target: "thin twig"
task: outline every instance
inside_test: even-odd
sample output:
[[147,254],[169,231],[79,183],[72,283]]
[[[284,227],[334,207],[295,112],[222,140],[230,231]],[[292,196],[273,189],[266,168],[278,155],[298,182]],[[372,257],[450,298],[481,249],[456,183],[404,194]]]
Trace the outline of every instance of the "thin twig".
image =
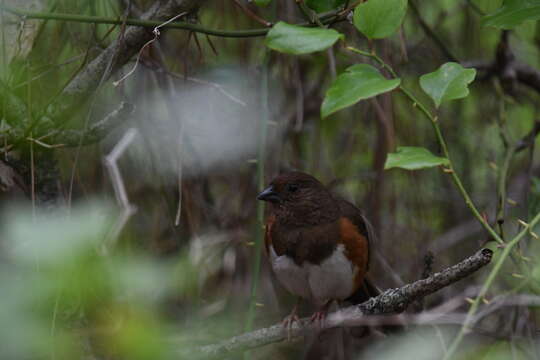
[[503,94],[501,94],[500,101],[500,113],[498,119],[499,131],[502,142],[505,149],[505,153],[502,165],[498,168],[497,189],[497,194],[498,202],[497,200],[496,220],[500,237],[504,240],[504,236],[503,225],[505,220],[507,193],[507,179],[511,161],[515,153],[515,145],[511,144],[506,131],[506,123],[505,100]]
[[236,6],[240,8],[246,15],[264,26],[269,27],[273,25],[272,23],[266,20],[257,14],[247,7],[242,4],[239,0],[233,0]]
[[515,151],[518,153],[527,148],[533,146],[536,138],[540,132],[540,119],[537,119],[534,124],[533,127],[530,132],[526,135],[519,141],[517,142]]
[[120,218],[116,223],[107,240],[102,247],[102,251],[104,254],[108,253],[108,250],[112,244],[117,238],[119,234],[129,219],[136,211],[136,207],[130,203],[118,164],[119,159],[125,152],[134,139],[137,134],[137,130],[133,128],[130,128],[104,159],[104,163],[108,170],[114,190],[117,201],[122,209],[122,213],[120,214]]
[[477,313],[471,323],[474,324],[496,311],[502,308],[514,306],[540,307],[540,296],[529,294],[510,294],[497,297],[491,300],[487,307]]
[[181,75],[171,71],[165,70],[166,74],[175,78],[190,81],[196,83],[213,87],[225,96],[234,102],[242,106],[248,106],[245,102],[233,95],[229,92],[221,85],[217,83],[212,82],[188,76]]
[[160,33],[159,29],[181,17],[187,14],[187,12],[182,12],[159,25],[154,28],[152,32],[154,34],[154,38],[149,40],[143,45],[138,54],[136,59],[135,64],[131,70],[126,74],[118,80],[113,82],[113,86],[117,86],[127,78],[133,74],[137,67],[139,63],[141,55],[145,48],[154,42],[158,40]]
[[[265,178],[264,178],[268,124],[270,120],[269,98],[269,92],[268,88],[269,84],[269,73],[268,65],[270,56],[268,50],[266,50],[262,70],[260,88],[260,96],[261,112],[258,137],[257,172],[257,187],[260,192],[264,187]],[[262,246],[264,239],[264,233],[263,229],[264,223],[264,202],[257,203],[257,223],[255,241],[252,276],[250,296],[250,300],[247,318],[245,326],[245,331],[251,331],[255,317],[256,301],[260,279],[259,275],[261,266]]]
[[35,220],[36,212],[36,202],[35,181],[35,165],[34,150],[34,146],[32,141],[30,144],[30,152],[31,174],[31,193],[32,211],[33,217]]
[[455,57],[449,49],[448,49],[446,45],[432,29],[422,17],[419,11],[414,2],[415,1],[410,0],[408,4],[417,20],[420,25],[427,36],[433,40],[433,41],[448,60],[455,62],[459,62],[456,56]]

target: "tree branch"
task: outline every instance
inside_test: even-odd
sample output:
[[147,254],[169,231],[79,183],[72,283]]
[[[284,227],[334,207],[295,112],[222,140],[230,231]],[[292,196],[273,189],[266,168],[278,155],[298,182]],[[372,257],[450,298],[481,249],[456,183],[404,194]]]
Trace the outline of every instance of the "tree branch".
[[134,107],[131,103],[122,102],[119,107],[107,115],[101,120],[90,125],[90,126],[86,131],[75,129],[67,129],[60,132],[54,136],[54,143],[59,143],[64,146],[69,147],[92,144],[100,141],[113,129],[128,119],[128,117],[134,112]]
[[496,52],[495,60],[490,64],[484,64],[474,67],[485,71],[484,80],[495,76],[499,78],[504,89],[509,93],[513,93],[516,81],[523,84],[540,93],[540,71],[529,65],[517,60],[510,46],[509,30],[505,30],[501,34],[500,40]]
[[[389,289],[378,296],[358,305],[352,306],[330,314],[322,325],[322,329],[338,327],[358,326],[360,324],[365,324],[366,315],[380,315],[400,313],[406,309],[409,304],[437,291],[470,275],[489,263],[492,257],[492,251],[488,249],[482,249],[475,254],[457,264],[431,276],[399,288]],[[267,328],[263,328],[255,331],[236,336],[218,343],[200,347],[198,351],[208,356],[223,355],[230,352],[246,350],[285,340],[288,335],[281,323]],[[300,325],[302,324],[310,324],[308,317],[300,320],[300,324],[294,323],[289,336],[294,337],[304,336],[304,329],[309,329],[312,325]]]

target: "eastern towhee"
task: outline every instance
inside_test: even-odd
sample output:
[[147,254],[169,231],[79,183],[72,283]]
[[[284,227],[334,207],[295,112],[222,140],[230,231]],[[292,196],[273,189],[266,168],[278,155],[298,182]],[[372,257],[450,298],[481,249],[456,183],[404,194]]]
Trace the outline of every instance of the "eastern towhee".
[[[280,282],[288,291],[300,298],[313,302],[319,309],[312,317],[313,321],[322,321],[332,301],[344,300],[353,296],[364,301],[377,294],[376,288],[370,284],[365,277],[368,270],[370,254],[370,242],[367,222],[359,209],[351,203],[331,192],[313,176],[300,172],[287,172],[276,177],[265,190],[258,195],[257,199],[269,202],[271,207],[269,216],[266,221],[265,246],[273,271]],[[284,325],[289,327],[298,319],[295,306],[291,314],[284,321]]]

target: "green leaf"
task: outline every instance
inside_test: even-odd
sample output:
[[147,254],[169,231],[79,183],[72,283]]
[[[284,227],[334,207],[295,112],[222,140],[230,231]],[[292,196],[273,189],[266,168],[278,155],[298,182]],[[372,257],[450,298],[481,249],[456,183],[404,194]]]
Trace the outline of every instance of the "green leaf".
[[268,33],[266,37],[265,44],[270,48],[277,51],[285,53],[299,55],[324,50],[330,47],[339,39],[343,39],[344,35],[332,29],[314,28],[291,25],[284,22],[277,22]]
[[406,13],[407,7],[407,0],[370,0],[357,6],[354,12],[353,20],[355,27],[369,39],[380,39],[385,38],[395,33],[401,24]]
[[443,165],[448,165],[449,163],[448,159],[444,157],[439,157],[434,155],[428,150],[422,147],[398,147],[396,153],[389,153],[385,165],[385,170],[393,168],[400,168],[408,170],[415,170],[433,167]]
[[535,20],[540,19],[540,0],[505,0],[503,5],[496,11],[483,17],[482,21],[482,25],[505,29],[510,29],[526,21]]
[[450,62],[442,65],[437,71],[420,76],[420,84],[422,88],[433,100],[437,108],[439,107],[442,102],[466,97],[469,93],[467,85],[474,80],[476,73],[476,69],[465,69],[459,64]]
[[370,65],[364,64],[357,64],[346,69],[345,72],[339,75],[326,93],[324,100],[321,107],[321,117],[324,118],[337,111],[352,105],[363,99],[367,99],[392,90],[399,86],[401,79],[386,79],[377,69]]
[[329,11],[337,8],[345,3],[345,0],[306,0],[305,2],[308,7],[319,13]]

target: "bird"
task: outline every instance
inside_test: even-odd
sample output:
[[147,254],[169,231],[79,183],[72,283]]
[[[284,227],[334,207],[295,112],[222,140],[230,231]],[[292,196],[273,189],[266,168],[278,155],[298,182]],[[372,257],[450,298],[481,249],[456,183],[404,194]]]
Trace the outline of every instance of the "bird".
[[378,289],[365,277],[369,269],[371,232],[369,224],[360,209],[340,196],[333,193],[316,178],[304,172],[292,171],[280,174],[271,181],[268,187],[258,194],[257,199],[269,203],[270,209],[265,225],[264,245],[272,269],[277,279],[283,287],[299,299],[289,315],[282,322],[290,330],[293,323],[300,321],[297,314],[299,301],[303,299],[313,303],[318,309],[311,318],[312,322],[322,324],[333,301],[341,301],[355,297],[357,304],[379,294]]

